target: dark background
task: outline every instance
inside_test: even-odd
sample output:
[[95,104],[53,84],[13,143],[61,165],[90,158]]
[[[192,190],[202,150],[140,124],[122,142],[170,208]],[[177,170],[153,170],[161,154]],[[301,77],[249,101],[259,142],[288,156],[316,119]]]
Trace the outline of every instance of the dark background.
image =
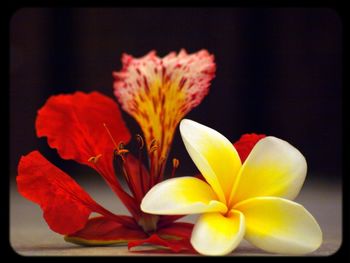
[[[51,94],[69,93],[79,90],[87,92],[97,90],[113,98],[112,72],[121,68],[121,53],[126,52],[138,57],[155,48],[162,57],[171,51],[178,51],[183,48],[192,53],[204,48],[216,56],[217,72],[209,94],[187,117],[216,129],[232,141],[236,141],[242,133],[252,132],[263,133],[285,139],[299,149],[306,156],[310,176],[315,177],[321,176],[332,180],[340,177],[342,170],[342,23],[336,12],[331,9],[311,8],[263,9],[217,8],[91,8],[87,9],[21,9],[12,16],[10,28],[10,173],[16,176],[16,166],[21,155],[37,149],[57,165],[72,174],[86,171],[72,162],[59,160],[55,152],[49,149],[45,139],[36,139],[34,127],[36,112]],[[180,159],[179,173],[193,173],[195,168],[185,150],[177,130],[171,156]],[[124,113],[124,118],[133,134],[140,132],[134,120]]]

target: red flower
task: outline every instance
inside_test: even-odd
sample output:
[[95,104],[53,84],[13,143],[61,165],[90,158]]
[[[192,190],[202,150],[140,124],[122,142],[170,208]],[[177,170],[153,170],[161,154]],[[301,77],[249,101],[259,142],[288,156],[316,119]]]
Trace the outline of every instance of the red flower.
[[[129,195],[122,187],[114,173],[113,163],[114,147],[104,125],[105,124],[115,141],[127,143],[130,139],[130,134],[123,121],[117,105],[113,100],[97,92],[86,94],[79,91],[72,95],[64,95],[52,96],[39,111],[36,122],[36,129],[39,137],[46,136],[51,147],[56,149],[63,159],[71,159],[91,167],[97,171],[129,210],[132,216],[115,215],[97,203],[69,176],[51,163],[36,150],[21,158],[18,168],[17,184],[19,192],[28,199],[40,205],[44,213],[44,217],[49,226],[53,231],[65,235],[66,240],[75,243],[89,245],[111,244],[138,240],[140,242],[148,239],[149,234],[157,234],[160,238],[148,241],[161,245],[166,245],[171,249],[192,251],[187,242],[181,243],[170,240],[164,241],[161,236],[174,236],[182,240],[188,239],[193,224],[172,222],[179,217],[161,216],[157,222],[157,227],[149,232],[147,228],[151,228],[153,215],[146,215],[139,208],[140,199],[144,194],[141,190],[139,175],[139,167],[143,172],[144,182],[148,177],[148,173],[145,167],[134,157],[130,154],[125,155],[124,161],[128,171],[127,178],[133,184],[134,196]],[[88,218],[92,212],[99,213],[101,217]]]
[[[212,55],[204,51],[189,55],[183,50],[178,55],[171,53],[163,58],[158,58],[153,51],[142,59],[136,59],[128,55],[123,56],[123,70],[115,73],[115,92],[123,108],[137,120],[144,133],[150,166],[149,170],[144,167],[141,161],[141,151],[144,145],[142,137],[138,135],[139,149],[138,159],[129,153],[125,146],[131,138],[130,134],[123,121],[117,104],[111,99],[97,92],[88,93],[78,92],[71,94],[52,96],[38,112],[36,123],[36,130],[38,137],[46,137],[50,147],[56,149],[61,158],[87,165],[97,171],[129,211],[131,215],[117,215],[104,208],[93,200],[90,195],[69,176],[42,156],[39,151],[33,151],[21,158],[18,167],[17,183],[19,192],[26,198],[40,205],[46,222],[52,230],[65,236],[66,241],[86,245],[101,245],[121,243],[129,243],[129,248],[145,243],[150,243],[166,247],[174,251],[194,252],[189,240],[193,225],[188,223],[175,222],[180,216],[162,216],[146,214],[140,210],[140,202],[148,190],[155,184],[163,180],[166,161],[168,156],[174,132],[181,118],[193,108],[198,105],[207,93],[211,80],[214,76],[215,68]],[[130,191],[130,195],[120,184],[114,170],[114,162],[118,163]],[[177,159],[174,159],[172,176],[179,163]],[[101,216],[89,218],[93,211]]]
[[253,148],[258,141],[263,138],[267,136],[263,134],[258,134],[252,133],[250,134],[246,134],[242,135],[238,141],[234,143],[234,146],[238,153],[241,159],[242,164],[246,159]]
[[112,73],[115,79],[114,84],[114,92],[123,109],[133,117],[139,124],[142,129],[150,156],[151,168],[151,178],[155,178],[156,181],[151,182],[152,185],[163,180],[164,166],[166,160],[169,153],[175,130],[181,120],[190,110],[198,105],[208,93],[210,84],[215,75],[216,66],[214,62],[214,56],[204,49],[190,55],[183,49],[177,54],[173,51],[163,58],[159,58],[154,50],[150,52],[142,58],[136,58],[124,53],[122,58],[123,66],[121,71]]

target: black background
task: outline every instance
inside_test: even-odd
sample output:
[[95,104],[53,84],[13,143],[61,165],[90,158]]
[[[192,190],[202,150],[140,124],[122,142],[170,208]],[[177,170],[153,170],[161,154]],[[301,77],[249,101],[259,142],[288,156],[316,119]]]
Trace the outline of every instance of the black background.
[[[242,133],[252,132],[263,133],[285,139],[299,149],[307,159],[309,172],[313,177],[320,176],[333,180],[341,176],[342,168],[342,23],[335,10],[321,8],[131,8],[96,8],[64,9],[28,8],[17,11],[12,17],[10,27],[10,173],[16,176],[16,168],[20,156],[38,148],[53,162],[73,175],[84,170],[70,162],[59,160],[55,152],[47,147],[45,139],[36,139],[34,125],[36,112],[51,94],[69,93],[79,90],[87,92],[97,90],[113,98],[112,72],[121,68],[121,53],[126,52],[138,57],[155,48],[161,57],[172,51],[178,51],[183,48],[192,53],[204,48],[215,55],[217,66],[216,78],[213,80],[209,95],[187,117],[216,129],[232,141],[236,141]],[[185,150],[177,130],[171,156],[180,159],[179,173],[194,173],[195,168]],[[133,134],[139,132],[137,124],[124,112],[124,118]]]

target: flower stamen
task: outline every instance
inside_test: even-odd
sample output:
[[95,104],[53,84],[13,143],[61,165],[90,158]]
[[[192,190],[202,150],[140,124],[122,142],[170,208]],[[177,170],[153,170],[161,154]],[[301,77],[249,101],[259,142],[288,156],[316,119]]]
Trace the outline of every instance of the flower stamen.
[[139,150],[142,150],[144,146],[144,141],[141,135],[139,133],[138,135],[137,133],[136,138],[139,148]]
[[125,149],[122,149],[118,150],[118,155],[124,155],[124,154],[129,152],[129,151]]
[[174,158],[173,159],[172,161],[173,167],[170,178],[173,178],[175,175],[175,173],[180,163],[178,159]]
[[142,168],[142,150],[144,146],[144,141],[141,135],[137,133],[136,138],[139,147],[138,154],[139,173],[140,177],[141,187],[142,195],[144,195],[146,191],[144,187],[143,173]]
[[116,143],[115,140],[114,140],[112,135],[106,124],[107,123],[103,123],[103,125],[105,128],[107,132],[113,143],[116,149],[117,148],[118,148]]
[[125,154],[127,154],[129,151],[127,149],[126,150],[123,142],[120,142],[118,147],[114,150],[114,156],[120,156],[124,163],[125,161],[125,156],[124,158]]
[[156,178],[158,174],[158,164],[159,166],[158,159],[158,150],[157,152],[158,147],[158,143],[156,139],[153,139],[150,144],[148,152],[149,152],[150,163],[150,167],[151,171],[150,170],[149,186],[151,187],[154,185]]
[[156,139],[153,139],[151,142],[150,146],[149,153],[152,153],[158,149],[158,144]]
[[161,157],[159,160],[159,165],[160,163],[159,167],[158,174],[157,174],[155,182],[157,182],[157,183],[161,181],[162,181],[163,177],[162,179],[164,171],[166,162],[166,158],[165,157]]
[[128,167],[127,159],[125,155],[130,151],[127,150],[122,148],[124,146],[119,146],[120,148],[119,148],[114,151],[115,155],[115,156],[119,157],[118,162],[122,172],[123,177],[125,180],[133,196],[139,201],[142,197],[138,195],[138,193],[136,190],[137,188],[133,179],[131,175],[130,177],[129,165]]
[[98,154],[97,156],[93,156],[88,159],[88,162],[90,162],[94,164],[96,164],[102,155],[103,154]]

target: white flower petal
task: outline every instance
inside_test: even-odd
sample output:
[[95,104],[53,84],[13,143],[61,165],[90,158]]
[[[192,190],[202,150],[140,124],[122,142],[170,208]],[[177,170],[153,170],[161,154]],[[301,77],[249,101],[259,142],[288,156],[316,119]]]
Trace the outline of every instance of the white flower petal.
[[260,196],[277,196],[293,200],[298,194],[304,182],[307,170],[307,165],[304,156],[295,148],[287,142],[275,137],[270,136],[260,140],[253,149],[242,166],[235,189],[231,194],[231,204],[250,198]]
[[317,249],[322,244],[322,232],[318,224],[312,215],[301,205],[286,199],[275,197],[258,197],[249,199],[237,204],[234,208],[240,211],[244,214],[246,225],[246,233],[245,238],[254,245],[266,251],[276,253],[297,255],[309,253]]
[[180,132],[186,148],[189,154],[199,170],[214,190],[218,196],[220,201],[226,203],[229,197],[237,174],[241,166],[240,158],[232,143],[222,135],[216,131],[208,127],[193,121],[185,119],[180,122]]
[[207,212],[221,212],[225,213],[227,209],[226,205],[218,201],[216,195],[207,183],[199,179],[192,177],[182,177],[178,178],[174,178],[166,180],[154,186],[145,196],[142,201],[141,206],[142,211],[153,214],[164,215],[172,215],[193,214]]
[[223,255],[227,254],[231,252],[238,246],[242,239],[244,235],[245,229],[245,225],[244,218],[243,214],[237,211],[230,211],[228,218],[219,213],[208,213],[201,215],[194,227],[191,238],[191,243],[195,250],[202,254],[207,255]]

